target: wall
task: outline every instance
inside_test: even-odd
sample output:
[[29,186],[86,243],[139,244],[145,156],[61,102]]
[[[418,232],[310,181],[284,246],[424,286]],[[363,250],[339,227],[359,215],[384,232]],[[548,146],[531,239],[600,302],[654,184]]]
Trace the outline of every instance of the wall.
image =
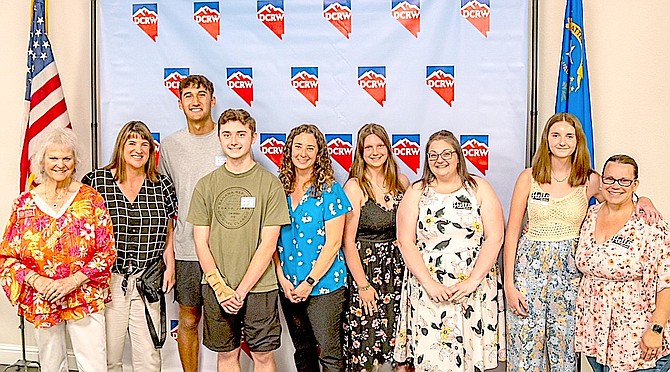
[[[670,157],[670,133],[666,128],[670,110],[670,74],[665,67],[670,57],[670,46],[666,39],[666,29],[670,21],[670,2],[656,2],[653,10],[638,3],[622,0],[602,1],[584,0],[585,33],[590,81],[595,144],[596,169],[601,172],[604,161],[610,156],[617,153],[626,153],[635,158],[640,167],[638,194],[650,197],[660,211],[670,218],[670,197],[666,183],[670,181],[670,168],[663,165]],[[538,101],[540,132],[549,116],[554,112],[556,85],[565,4],[564,0],[541,0],[540,5],[539,93]]]
[[[641,166],[639,194],[651,197],[659,210],[670,217],[670,193],[666,192],[670,169],[664,162],[670,159],[670,133],[664,120],[670,116],[670,72],[664,68],[670,58],[670,44],[666,39],[666,28],[670,21],[670,2],[655,2],[652,9],[637,2],[622,0],[599,1],[585,0],[585,30],[591,86],[596,153],[596,166],[599,170],[608,155],[621,152],[631,154]],[[0,111],[4,116],[3,134],[0,138],[0,171],[0,219],[2,227],[9,216],[12,201],[18,193],[18,167],[24,123],[25,66],[29,27],[30,1],[0,0],[1,17],[0,34],[4,88],[0,92]],[[64,88],[71,120],[84,146],[83,164],[90,164],[89,148],[90,144],[89,25],[91,0],[50,0],[49,31]],[[541,127],[553,111],[565,4],[565,0],[543,0],[540,4],[540,38],[538,116]],[[4,296],[0,296],[0,316],[5,332],[0,333],[0,363],[13,362],[18,356],[15,350],[20,350],[18,331],[11,332],[19,322]],[[30,336],[29,345],[35,345]]]

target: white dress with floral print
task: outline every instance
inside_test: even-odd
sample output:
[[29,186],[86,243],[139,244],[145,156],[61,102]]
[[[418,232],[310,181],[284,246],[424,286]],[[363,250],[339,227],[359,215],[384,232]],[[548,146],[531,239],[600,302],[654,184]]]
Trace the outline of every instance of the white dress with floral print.
[[[434,303],[416,278],[407,269],[401,300],[401,310],[394,358],[400,362],[412,359],[417,371],[481,371],[497,367],[499,347],[498,329],[504,329],[504,325],[499,325],[501,310],[500,303],[502,296],[497,265],[493,267],[481,283],[479,287],[460,304],[450,302]],[[462,188],[450,194],[441,194],[427,187],[422,194],[419,203],[419,216],[417,226],[417,245],[427,267],[436,281],[446,285],[452,285],[467,278],[476,262],[483,239],[483,228],[477,200],[468,189]]]

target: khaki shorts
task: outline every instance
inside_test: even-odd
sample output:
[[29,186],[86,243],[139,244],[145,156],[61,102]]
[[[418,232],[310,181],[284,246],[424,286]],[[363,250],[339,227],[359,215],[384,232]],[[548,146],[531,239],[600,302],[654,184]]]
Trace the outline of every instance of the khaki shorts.
[[203,284],[202,289],[204,304],[204,322],[203,327],[204,331],[203,344],[209,349],[216,352],[227,352],[239,348],[243,336],[252,352],[263,352],[275,350],[280,346],[281,329],[278,310],[278,290],[259,293],[248,293],[244,305],[236,315],[226,313],[217,301],[214,292],[208,284]]

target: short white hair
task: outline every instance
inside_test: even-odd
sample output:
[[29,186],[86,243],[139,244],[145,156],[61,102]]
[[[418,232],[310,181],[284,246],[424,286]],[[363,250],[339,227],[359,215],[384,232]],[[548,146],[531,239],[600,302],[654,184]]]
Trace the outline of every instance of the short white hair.
[[57,128],[49,130],[45,135],[36,152],[30,158],[31,162],[30,167],[31,172],[35,175],[35,181],[38,183],[42,183],[45,181],[44,176],[45,172],[44,163],[47,150],[55,146],[61,146],[72,151],[75,163],[74,169],[71,176],[74,181],[76,179],[75,174],[81,162],[77,148],[77,137],[71,128]]

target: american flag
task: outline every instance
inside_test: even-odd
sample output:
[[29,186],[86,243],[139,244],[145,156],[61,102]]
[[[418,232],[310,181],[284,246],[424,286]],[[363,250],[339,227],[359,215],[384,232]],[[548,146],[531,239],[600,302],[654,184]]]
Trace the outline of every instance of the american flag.
[[27,125],[24,137],[20,168],[21,175],[20,182],[21,191],[29,189],[33,182],[33,177],[30,173],[30,158],[34,153],[41,136],[47,127],[54,128],[71,127],[60,79],[58,73],[51,46],[46,33],[46,25],[45,0],[33,0],[33,11],[27,62],[26,98]]

